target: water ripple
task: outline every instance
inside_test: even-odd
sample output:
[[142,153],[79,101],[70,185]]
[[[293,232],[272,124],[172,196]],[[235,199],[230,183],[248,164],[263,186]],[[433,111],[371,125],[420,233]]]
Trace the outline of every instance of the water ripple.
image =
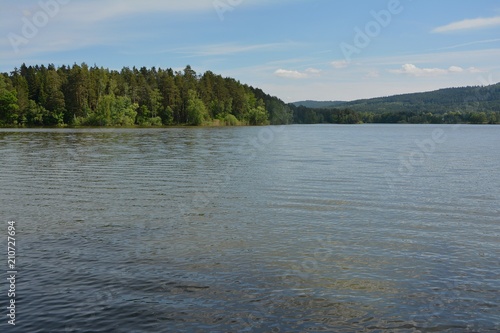
[[432,138],[433,126],[291,126],[276,132],[273,141],[255,147],[248,143],[259,138],[260,128],[125,130],[0,130],[0,215],[5,220],[16,220],[18,227],[18,324],[12,332],[406,332],[499,332],[499,263],[500,225],[498,203],[500,186],[498,129],[493,127],[444,127],[448,140],[436,147],[436,151],[410,170],[399,164],[418,148],[414,140]]

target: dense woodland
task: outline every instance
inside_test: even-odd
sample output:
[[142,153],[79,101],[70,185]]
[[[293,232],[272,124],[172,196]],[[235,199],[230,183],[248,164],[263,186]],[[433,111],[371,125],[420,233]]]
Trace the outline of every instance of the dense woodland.
[[430,112],[406,111],[377,113],[371,112],[358,112],[351,109],[338,109],[334,108],[322,109],[313,109],[301,106],[297,107],[293,106],[293,118],[295,124],[357,124],[368,123],[429,124],[500,124],[500,112],[468,110],[468,108],[459,109],[441,114],[434,114]]
[[463,123],[480,124],[500,124],[500,84],[481,87],[467,87],[443,89],[431,92],[400,95],[347,102],[325,102],[307,101],[294,103],[294,123],[339,123],[343,124],[362,123],[418,123],[451,124]]
[[290,108],[277,98],[269,96],[261,90],[243,84],[231,78],[224,78],[209,71],[199,76],[189,65],[182,72],[175,72],[171,69],[124,68],[120,71],[116,71],[83,64],[56,68],[54,65],[44,66],[29,66],[23,65],[9,74],[0,75],[0,126],[137,126],[188,125],[249,125],[286,124],[292,122],[292,114]]
[[143,67],[139,69],[126,67],[118,71],[83,64],[70,66],[23,66],[9,73],[0,74],[0,127],[56,126],[118,126],[223,125],[311,124],[322,123],[345,124],[372,123],[422,123],[445,124],[467,123],[478,124],[500,124],[500,84],[484,87],[472,87],[445,89],[427,93],[411,94],[349,102],[332,102],[330,107],[327,102],[306,102],[309,107],[285,103],[279,99],[231,78],[224,78],[209,71],[199,76],[189,65],[182,71],[177,71]]

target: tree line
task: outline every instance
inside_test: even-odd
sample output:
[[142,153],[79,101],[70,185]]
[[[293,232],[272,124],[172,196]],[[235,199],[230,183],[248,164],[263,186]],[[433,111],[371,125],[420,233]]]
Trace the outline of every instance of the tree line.
[[197,74],[189,65],[182,71],[167,69],[125,67],[118,71],[95,66],[91,67],[84,63],[79,65],[55,67],[54,65],[28,66],[24,64],[10,73],[0,74],[0,126],[8,127],[17,126],[151,126],[178,125],[248,125],[289,124],[292,120],[292,113],[290,107],[277,98],[266,94],[261,90],[241,83],[231,78],[225,78],[208,71],[202,75]]
[[[182,72],[170,69],[125,67],[118,71],[95,66],[91,67],[84,63],[70,66],[22,66],[9,73],[0,74],[0,127],[59,126],[123,126],[222,125],[312,124],[407,123],[456,124],[460,123],[481,124],[500,124],[500,84],[484,87],[451,88],[428,93],[411,94],[349,102],[339,102],[332,107],[312,108],[287,104],[257,88],[243,84],[232,78],[225,78],[210,71],[198,75],[188,64]],[[470,97],[465,103],[464,96]]]
[[365,123],[424,124],[500,124],[500,111],[484,111],[460,110],[450,111],[443,114],[434,114],[430,112],[420,111],[400,111],[378,113],[368,112],[359,112],[348,108],[344,109],[329,108],[325,109],[314,109],[301,106],[291,106],[293,111],[293,122],[297,124],[358,124]]

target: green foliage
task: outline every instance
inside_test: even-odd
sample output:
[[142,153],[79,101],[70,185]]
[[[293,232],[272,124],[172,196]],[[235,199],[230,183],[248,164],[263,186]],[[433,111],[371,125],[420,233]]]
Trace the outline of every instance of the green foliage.
[[500,84],[484,87],[470,87],[440,90],[435,92],[405,95],[350,102],[305,103],[309,105],[323,106],[319,109],[289,105],[257,88],[242,84],[237,80],[220,76],[208,71],[200,76],[189,65],[182,71],[175,72],[171,69],[125,67],[120,71],[111,70],[96,66],[90,67],[84,63],[79,65],[57,67],[53,65],[29,66],[23,65],[9,74],[0,74],[0,126],[126,126],[199,125],[210,124],[215,119],[221,124],[229,126],[246,125],[329,123],[347,124],[368,123],[436,123],[456,124],[460,123],[493,124],[500,122]]
[[173,123],[173,109],[169,106],[168,105],[165,109],[164,108],[160,114],[160,117],[162,124],[167,125],[172,125]]
[[481,112],[477,113],[471,114],[469,119],[470,123],[475,124],[484,124],[488,122],[488,117],[486,113],[484,112]]
[[282,125],[291,124],[293,121],[293,115],[289,107],[278,102],[273,100],[269,104],[268,109],[270,113],[270,119],[272,124],[277,125]]
[[18,113],[19,108],[17,104],[17,97],[12,93],[8,91],[4,90],[5,91],[0,91],[0,122],[3,124],[12,124],[17,125]]
[[42,72],[44,73],[41,82],[41,90],[39,98],[40,104],[41,106],[50,111],[44,120],[44,124],[53,126],[54,125],[62,125],[64,122],[64,115],[66,111],[65,104],[65,98],[61,89],[62,87],[62,79],[54,68],[50,68],[50,65],[48,70]]
[[7,85],[6,80],[3,75],[0,75],[0,125],[4,126],[10,124],[17,125],[18,117],[19,117],[18,113],[19,109],[17,96],[16,96],[15,92],[9,91]]
[[14,72],[12,79],[12,83],[17,91],[16,95],[17,99],[18,111],[17,110],[18,118],[12,120],[13,123],[17,123],[22,126],[27,123],[26,113],[27,113],[30,104],[29,95],[29,89],[28,85],[27,80],[23,77],[17,72]]
[[234,115],[230,114],[225,115],[219,114],[221,115],[217,116],[217,120],[219,120],[220,124],[226,126],[239,126],[240,124],[240,123],[236,117]]
[[[63,125],[84,126],[153,126],[186,124],[193,125],[202,125],[214,119],[223,119],[224,124],[233,125],[242,123],[263,124],[268,123],[270,107],[276,110],[276,122],[283,123],[279,112],[288,108],[282,101],[230,78],[224,78],[209,71],[200,76],[188,65],[182,72],[175,72],[171,69],[123,68],[120,72],[94,66],[90,67],[84,64],[78,65],[56,67],[52,65],[46,66],[27,66],[23,64],[19,70],[14,70],[10,76],[4,73],[0,87],[0,123],[5,126],[59,126]],[[257,105],[257,100],[263,100],[261,104]]]
[[263,106],[259,106],[251,109],[250,110],[248,114],[248,122],[249,124],[254,126],[261,125],[265,125],[269,124],[268,118],[268,114]]
[[26,123],[31,125],[34,126],[41,126],[46,125],[43,120],[47,119],[48,115],[49,115],[49,111],[47,110],[42,106],[38,104],[34,101],[30,99],[28,108],[26,114]]
[[403,112],[387,112],[380,114],[368,113],[370,112],[362,113],[347,109],[310,109],[302,106],[296,107],[292,105],[294,122],[300,124],[313,124],[320,123],[343,124],[374,123],[394,123],[425,124],[499,124],[500,112],[460,112],[454,111],[446,113],[443,115],[426,112],[413,112],[409,111]]
[[130,98],[126,97],[116,97],[113,95],[106,95],[101,97],[98,104],[98,108],[86,118],[78,119],[77,124],[87,126],[134,126],[137,115],[138,104],[131,102]]
[[156,118],[161,112],[163,107],[162,103],[163,97],[161,94],[160,89],[156,88],[151,91],[149,96],[150,104],[151,116],[152,118]]
[[187,111],[187,124],[195,126],[198,126],[209,120],[209,115],[206,107],[202,100],[199,98],[194,90],[189,90],[188,94]]
[[[130,98],[121,96],[116,99],[112,114],[113,121],[112,126],[134,126],[137,115],[138,104],[131,101]],[[160,126],[161,124],[161,118],[160,120]]]

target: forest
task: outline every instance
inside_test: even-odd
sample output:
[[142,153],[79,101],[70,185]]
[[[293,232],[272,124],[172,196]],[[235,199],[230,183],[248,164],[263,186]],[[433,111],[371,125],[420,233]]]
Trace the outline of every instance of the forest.
[[429,92],[406,94],[345,102],[337,101],[327,102],[307,101],[294,103],[293,107],[294,113],[294,122],[307,124],[318,123],[338,123],[342,124],[373,123],[455,124],[461,123],[468,124],[500,124],[500,83],[486,86],[448,88]]
[[243,84],[231,78],[224,78],[209,71],[199,76],[189,65],[182,71],[175,72],[171,69],[141,68],[124,68],[119,71],[111,70],[96,66],[90,67],[84,63],[79,65],[55,67],[54,65],[28,66],[24,64],[10,73],[0,74],[0,127],[58,126],[129,126],[208,125],[252,125],[287,124],[292,121],[292,113],[290,107],[276,97],[269,96],[259,89]]
[[153,126],[217,126],[303,124],[411,123],[416,124],[500,124],[500,84],[483,87],[450,88],[426,93],[409,94],[348,102],[322,102],[307,101],[308,108],[299,103],[287,104],[278,98],[267,94],[260,89],[243,84],[232,78],[225,78],[210,71],[198,75],[188,64],[182,72],[170,69],[125,67],[119,71],[84,64],[56,67],[52,65],[21,66],[10,73],[0,74],[0,127],[34,127],[49,126],[53,127],[106,126],[112,127]]
[[500,124],[500,112],[490,111],[481,111],[473,110],[450,109],[453,110],[443,114],[420,111],[412,111],[411,108],[406,107],[407,111],[398,111],[378,113],[370,112],[360,112],[349,109],[326,108],[318,109],[314,109],[301,106],[291,106],[293,110],[293,118],[295,124],[352,124],[375,123],[398,124]]

